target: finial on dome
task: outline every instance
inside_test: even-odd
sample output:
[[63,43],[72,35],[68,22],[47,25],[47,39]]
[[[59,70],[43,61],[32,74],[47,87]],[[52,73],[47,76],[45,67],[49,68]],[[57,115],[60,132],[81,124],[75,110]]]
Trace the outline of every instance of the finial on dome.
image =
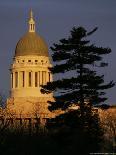
[[33,12],[31,8],[30,11],[30,18],[33,18]]
[[35,22],[33,16],[33,12],[31,8],[30,13],[29,26],[29,32],[35,32]]

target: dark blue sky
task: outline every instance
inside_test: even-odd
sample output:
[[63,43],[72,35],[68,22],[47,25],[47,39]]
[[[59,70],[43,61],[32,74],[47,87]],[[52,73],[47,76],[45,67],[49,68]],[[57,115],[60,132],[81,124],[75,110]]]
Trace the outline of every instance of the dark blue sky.
[[[20,38],[27,30],[28,13],[31,7],[34,12],[36,21],[36,25],[38,33],[44,37],[49,47],[55,42],[64,37],[68,36],[69,32],[73,26],[83,26],[89,30],[90,30],[97,26],[99,27],[98,31],[90,38],[92,42],[99,46],[109,47],[112,49],[112,53],[106,57],[106,59],[110,65],[102,71],[105,75],[105,80],[112,80],[116,81],[116,70],[115,72],[116,58],[116,0],[21,0],[0,0],[0,92],[4,93],[8,95],[10,88],[10,79],[9,70],[13,55],[14,55],[15,47],[17,42]],[[115,87],[107,91],[109,99],[107,103],[113,104],[116,103],[116,96],[115,98],[116,87]]]

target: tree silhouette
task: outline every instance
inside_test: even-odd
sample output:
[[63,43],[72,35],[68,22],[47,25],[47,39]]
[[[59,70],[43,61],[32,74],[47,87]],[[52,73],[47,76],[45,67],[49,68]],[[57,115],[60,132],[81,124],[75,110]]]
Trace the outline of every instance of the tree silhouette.
[[110,81],[109,83],[105,83],[104,80],[104,75],[99,75],[97,72],[97,68],[104,67],[108,65],[108,63],[103,61],[103,56],[107,54],[111,53],[111,49],[109,48],[98,47],[93,44],[91,44],[87,37],[91,36],[97,29],[98,28],[93,29],[91,32],[87,32],[83,27],[74,28],[76,27],[74,27],[71,32],[70,36],[66,39],[61,39],[58,44],[54,44],[51,48],[53,52],[52,59],[53,57],[53,61],[57,63],[54,67],[50,68],[50,70],[53,74],[62,73],[65,75],[64,73],[74,70],[76,71],[75,76],[67,78],[62,78],[62,79],[47,83],[47,85],[43,86],[42,92],[45,93],[53,92],[54,91],[58,91],[59,95],[54,97],[56,101],[51,103],[52,105],[50,109],[52,110],[60,108],[64,110],[65,109],[66,109],[73,104],[77,104],[80,108],[81,116],[83,117],[85,112],[85,108],[88,103],[89,107],[93,106],[92,105],[98,104],[107,100],[107,97],[103,96],[106,94],[104,90],[108,89],[114,86],[114,82]]
[[[58,44],[54,44],[51,48],[53,52],[52,57],[53,60],[56,64],[49,70],[55,75],[61,73],[62,77],[58,80],[54,80],[53,82],[48,82],[47,85],[42,86],[41,92],[44,93],[58,92],[54,94],[54,102],[49,102],[51,105],[48,110],[53,110],[60,109],[66,111],[64,114],[58,116],[54,119],[50,119],[47,125],[48,127],[53,129],[52,132],[54,132],[54,127],[58,129],[58,132],[54,134],[55,139],[63,149],[67,150],[67,153],[71,152],[84,154],[89,153],[93,151],[98,151],[99,145],[101,142],[102,136],[103,134],[100,126],[99,125],[99,118],[97,113],[92,109],[93,105],[97,105],[107,100],[105,90],[111,88],[116,84],[112,81],[107,84],[104,80],[104,75],[100,75],[98,72],[98,68],[108,66],[108,63],[103,60],[103,56],[111,53],[111,49],[109,48],[98,47],[90,43],[89,37],[98,29],[96,28],[89,32],[83,27],[74,27],[71,31],[70,36],[66,39],[61,39]],[[75,110],[68,110],[74,105],[79,107]],[[73,77],[72,75],[72,71],[76,71]],[[69,76],[67,77],[66,73],[69,73]],[[76,146],[79,146],[77,150]]]

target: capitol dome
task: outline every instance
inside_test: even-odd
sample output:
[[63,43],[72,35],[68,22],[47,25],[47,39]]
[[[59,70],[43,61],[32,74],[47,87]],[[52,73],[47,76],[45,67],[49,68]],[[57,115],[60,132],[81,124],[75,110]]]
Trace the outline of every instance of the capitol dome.
[[18,42],[16,46],[15,52],[15,56],[32,56],[30,55],[35,56],[48,56],[46,57],[50,56],[48,54],[48,49],[47,45],[43,39],[43,38],[38,35],[35,31],[35,22],[33,17],[33,13],[31,10],[30,14],[30,18],[28,23],[29,29],[29,30]]
[[48,102],[46,101],[53,101],[53,95],[52,93],[48,94],[43,94],[41,91],[41,86],[53,81],[52,76],[52,75],[49,69],[52,65],[49,58],[47,45],[42,37],[40,37],[36,31],[35,21],[34,19],[32,10],[31,10],[29,15],[28,24],[28,31],[21,37],[17,43],[15,51],[15,54],[13,58],[13,62],[11,63],[10,72],[10,82],[11,84],[10,97],[7,101],[7,106],[10,112],[17,118],[24,118],[24,123],[26,117],[28,122],[31,118],[35,118],[30,122],[37,123],[35,122],[36,118],[36,114],[40,118],[39,121],[43,121],[44,124],[46,118],[48,118],[52,116],[52,113],[49,112],[48,107]]
[[43,39],[43,38],[38,35],[34,32],[27,32],[18,42],[16,46],[15,52],[15,56],[22,56],[31,55],[44,56],[48,56],[48,49],[47,45]]

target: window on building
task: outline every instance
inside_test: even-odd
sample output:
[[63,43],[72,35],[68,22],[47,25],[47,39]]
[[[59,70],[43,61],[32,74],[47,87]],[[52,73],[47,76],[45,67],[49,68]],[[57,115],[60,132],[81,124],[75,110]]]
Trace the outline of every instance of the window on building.
[[30,71],[29,73],[29,82],[28,80],[29,84],[29,87],[33,86],[32,85],[32,80],[31,82],[32,78],[32,75]]
[[31,62],[31,60],[28,60],[28,62]]
[[24,60],[21,61],[24,62]]
[[31,23],[31,31],[33,26]]
[[15,88],[19,87],[18,86],[18,72],[15,72]]
[[38,60],[35,60],[35,62],[38,62]]

